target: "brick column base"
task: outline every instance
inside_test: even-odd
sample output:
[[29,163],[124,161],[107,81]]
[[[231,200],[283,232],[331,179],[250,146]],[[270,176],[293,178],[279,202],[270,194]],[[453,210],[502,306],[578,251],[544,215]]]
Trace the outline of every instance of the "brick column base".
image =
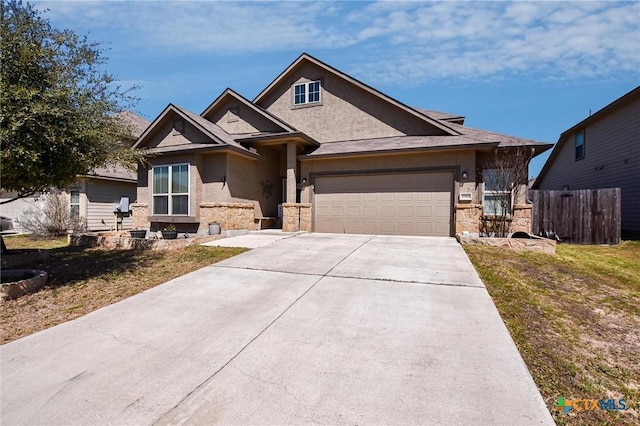
[[455,230],[456,234],[462,233],[464,231],[474,234],[480,233],[480,226],[482,214],[482,204],[469,204],[456,204],[456,225]]
[[132,225],[134,229],[139,228],[149,229],[150,227],[148,207],[148,203],[132,203],[130,205],[132,213]]
[[311,203],[285,203],[282,205],[283,209],[283,232],[293,232],[302,231],[311,232]]

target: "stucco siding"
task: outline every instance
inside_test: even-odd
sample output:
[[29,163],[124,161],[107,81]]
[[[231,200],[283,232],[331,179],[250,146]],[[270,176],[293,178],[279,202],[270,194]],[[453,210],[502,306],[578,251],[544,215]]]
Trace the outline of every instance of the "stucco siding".
[[[268,111],[319,142],[359,139],[405,135],[432,135],[443,134],[443,131],[413,116],[397,107],[350,83],[307,62],[288,77],[262,101],[260,106]],[[321,80],[321,103],[293,107],[293,85],[298,82]]]
[[258,162],[248,160],[238,156],[227,156],[227,181],[230,197],[229,201],[236,202],[253,202],[255,206],[255,217],[277,217],[277,205],[282,199],[282,177],[278,174],[280,163],[280,152],[272,148],[263,147],[258,150],[261,156]]
[[[129,197],[130,203],[134,201],[136,197],[136,185],[133,183],[128,183],[91,179],[87,179],[84,185],[86,198],[86,221],[88,230],[106,230],[115,228],[115,222],[114,205],[119,203],[121,197]],[[123,229],[131,229],[132,225],[132,218],[130,215],[123,218],[121,225]],[[81,216],[83,215],[82,208],[81,209]],[[83,201],[81,193],[81,202]]]
[[585,128],[584,159],[575,160],[575,132],[566,135],[566,141],[558,152],[554,162],[539,183],[539,189],[562,189],[567,186],[571,189],[591,189],[620,187],[622,194],[622,230],[640,230],[640,152],[640,98],[634,102],[630,103],[592,123]]
[[199,194],[198,203],[205,202],[229,202],[230,200],[227,170],[227,158],[228,154],[220,153],[218,154],[206,154],[198,156],[198,169],[202,185]]
[[230,99],[224,102],[217,107],[217,109],[204,117],[216,124],[229,134],[234,135],[250,134],[258,132],[279,132],[283,130],[272,122],[237,100]]
[[149,141],[145,146],[145,148],[155,148],[166,147],[190,144],[191,143],[206,143],[210,142],[209,138],[200,131],[180,117],[175,119],[178,121],[182,121],[184,127],[178,130],[175,130],[173,120],[166,120],[167,122],[157,130]]

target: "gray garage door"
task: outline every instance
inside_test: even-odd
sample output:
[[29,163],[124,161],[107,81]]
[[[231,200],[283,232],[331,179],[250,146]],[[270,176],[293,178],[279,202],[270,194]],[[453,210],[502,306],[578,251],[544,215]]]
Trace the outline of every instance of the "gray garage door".
[[367,234],[442,236],[451,236],[452,200],[453,177],[451,172],[440,172],[436,173],[417,173],[316,177],[314,188],[314,232],[321,232]]

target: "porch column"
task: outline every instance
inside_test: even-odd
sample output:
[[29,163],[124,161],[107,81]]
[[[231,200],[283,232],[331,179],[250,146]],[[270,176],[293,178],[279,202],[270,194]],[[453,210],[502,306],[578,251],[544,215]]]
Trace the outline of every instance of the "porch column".
[[286,187],[286,203],[296,203],[296,174],[297,152],[297,148],[296,143],[292,142],[287,142],[287,164]]

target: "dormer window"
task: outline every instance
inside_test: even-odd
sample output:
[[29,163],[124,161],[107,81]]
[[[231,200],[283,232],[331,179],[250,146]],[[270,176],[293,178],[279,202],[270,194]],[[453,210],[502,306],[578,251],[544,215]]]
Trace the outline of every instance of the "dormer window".
[[302,105],[315,103],[319,103],[321,99],[320,92],[320,81],[312,81],[294,85],[294,105]]

